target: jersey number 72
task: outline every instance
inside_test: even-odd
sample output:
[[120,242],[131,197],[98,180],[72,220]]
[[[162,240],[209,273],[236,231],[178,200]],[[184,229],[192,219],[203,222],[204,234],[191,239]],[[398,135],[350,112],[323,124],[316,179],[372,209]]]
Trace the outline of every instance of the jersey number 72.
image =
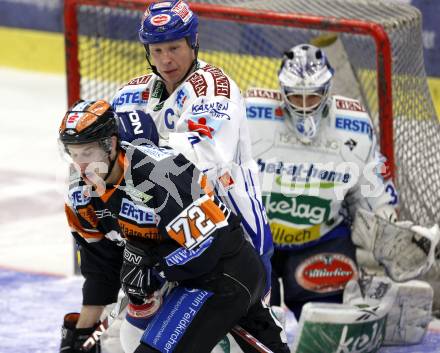
[[219,208],[209,197],[205,196],[195,202],[185,209],[171,222],[167,225],[166,229],[170,237],[189,250],[193,249],[206,241],[215,230],[226,224],[225,216]]

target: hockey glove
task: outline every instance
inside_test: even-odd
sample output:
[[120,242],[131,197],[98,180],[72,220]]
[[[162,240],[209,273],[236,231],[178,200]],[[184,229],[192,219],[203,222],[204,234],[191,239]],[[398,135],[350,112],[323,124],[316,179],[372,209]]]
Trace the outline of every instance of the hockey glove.
[[159,135],[155,124],[150,115],[138,110],[125,112],[118,112],[117,114],[119,119],[118,130],[118,134],[121,141],[130,143],[134,145],[151,144],[158,145],[159,141]]
[[60,353],[78,353],[83,352],[100,353],[100,347],[99,340],[94,346],[87,350],[81,348],[84,343],[95,330],[95,329],[98,324],[93,327],[77,329],[76,326],[79,317],[79,313],[69,313],[64,316],[64,321],[62,329],[62,338],[60,348]]
[[378,262],[385,267],[387,275],[396,282],[401,282],[420,277],[429,270],[435,260],[435,251],[440,238],[440,231],[438,227],[426,228],[414,225],[410,222],[402,222],[392,223],[376,215],[364,210],[359,210],[356,216],[352,232],[352,238],[354,243],[364,249],[371,251]]
[[129,242],[126,242],[124,253],[124,259],[120,275],[122,288],[125,293],[129,296],[132,303],[134,298],[138,297],[141,301],[161,288],[166,283],[165,278],[161,277],[155,266],[157,264],[151,257],[147,255],[145,251],[135,246]]

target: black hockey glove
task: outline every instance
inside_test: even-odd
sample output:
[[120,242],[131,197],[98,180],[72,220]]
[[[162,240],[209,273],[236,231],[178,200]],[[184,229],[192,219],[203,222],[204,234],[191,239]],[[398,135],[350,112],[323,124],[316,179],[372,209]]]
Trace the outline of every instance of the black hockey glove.
[[91,349],[85,350],[81,348],[84,343],[94,331],[98,324],[93,327],[89,328],[76,329],[75,327],[79,317],[79,313],[69,313],[64,316],[64,323],[62,329],[62,338],[60,348],[60,353],[78,353],[85,352],[96,353],[100,353],[100,345],[99,340]]
[[124,259],[120,274],[122,289],[130,298],[136,298],[143,299],[147,296],[153,293],[164,285],[165,279],[159,275],[159,273],[155,267],[158,263],[145,253],[145,251],[126,241],[124,252]]

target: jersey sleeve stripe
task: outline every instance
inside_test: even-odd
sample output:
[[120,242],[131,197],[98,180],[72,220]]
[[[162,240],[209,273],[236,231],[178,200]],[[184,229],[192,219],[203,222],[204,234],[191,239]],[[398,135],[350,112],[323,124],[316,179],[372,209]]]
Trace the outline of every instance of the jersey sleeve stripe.
[[259,212],[258,220],[261,222],[261,226],[263,230],[262,230],[260,251],[263,253],[265,252],[265,236],[267,231],[268,231],[268,235],[271,239],[272,236],[266,218],[265,210],[262,204],[259,200],[257,196],[257,192],[255,188],[255,184],[253,179],[251,170],[248,170],[249,177],[252,187],[254,194],[254,199],[257,204]]
[[93,242],[98,241],[104,238],[104,234],[103,234],[96,229],[89,229],[84,227],[80,224],[79,220],[76,215],[71,208],[66,205],[65,206],[65,212],[67,217],[68,223],[71,228],[72,229],[77,232],[88,242]]
[[246,193],[249,199],[252,206],[252,210],[254,217],[256,226],[255,241],[253,242],[254,246],[258,251],[258,253],[262,254],[264,249],[262,247],[264,243],[264,234],[262,231],[262,223],[263,217],[260,210],[260,214],[258,214],[257,209],[255,205],[257,202],[256,197],[253,197],[249,189],[249,183],[246,177],[245,170],[241,167],[240,168],[245,186]]
[[[230,191],[228,191],[228,197],[232,204],[237,214],[242,216],[241,218],[241,222],[245,231],[251,239],[253,245],[257,251],[260,255],[262,254],[261,247],[261,234],[258,233],[259,227],[257,228],[257,232],[254,231],[243,215],[239,208]],[[254,206],[253,205],[253,210],[254,216],[257,221],[258,217],[257,215],[256,215]]]

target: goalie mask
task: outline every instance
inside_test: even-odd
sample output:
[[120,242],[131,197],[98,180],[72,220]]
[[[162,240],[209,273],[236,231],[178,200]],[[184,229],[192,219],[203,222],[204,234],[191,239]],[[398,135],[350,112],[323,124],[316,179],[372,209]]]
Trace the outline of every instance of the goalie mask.
[[317,135],[319,126],[323,111],[326,105],[333,75],[333,69],[330,65],[324,52],[320,49],[311,45],[305,44],[301,44],[292,48],[284,54],[283,60],[278,75],[282,95],[286,109],[291,119],[290,122],[294,131],[302,143],[310,143]]

